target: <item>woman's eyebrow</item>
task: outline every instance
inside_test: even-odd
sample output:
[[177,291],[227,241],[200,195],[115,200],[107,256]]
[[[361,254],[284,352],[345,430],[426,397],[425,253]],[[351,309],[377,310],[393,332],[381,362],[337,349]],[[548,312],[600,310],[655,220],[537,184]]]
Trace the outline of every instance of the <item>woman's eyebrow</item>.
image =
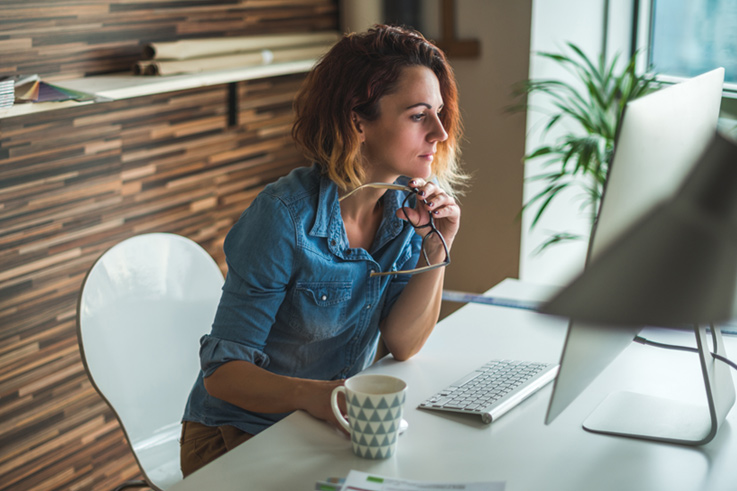
[[[414,108],[419,106],[423,106],[427,108],[428,109],[432,109],[432,107],[430,104],[422,102],[407,106],[406,109],[406,110]],[[442,109],[442,108],[444,105],[445,104],[441,104],[438,109]]]

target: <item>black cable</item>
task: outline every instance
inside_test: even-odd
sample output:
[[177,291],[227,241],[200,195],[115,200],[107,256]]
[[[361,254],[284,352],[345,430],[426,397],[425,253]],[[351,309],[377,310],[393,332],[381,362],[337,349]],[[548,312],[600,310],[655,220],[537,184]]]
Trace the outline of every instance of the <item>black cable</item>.
[[733,369],[737,370],[737,364],[734,362],[728,359],[727,358],[715,353],[711,353],[714,358],[727,364],[733,368]]
[[682,351],[698,353],[698,349],[691,347],[675,345],[667,344],[653,341],[642,337],[638,335],[632,341],[645,345],[666,349]]
[[[633,340],[633,341],[643,345],[651,346],[666,349],[696,353],[700,352],[697,348],[668,344],[652,341],[637,335]],[[711,352],[712,357],[727,364],[734,369],[737,370],[737,365],[736,363],[721,355]]]

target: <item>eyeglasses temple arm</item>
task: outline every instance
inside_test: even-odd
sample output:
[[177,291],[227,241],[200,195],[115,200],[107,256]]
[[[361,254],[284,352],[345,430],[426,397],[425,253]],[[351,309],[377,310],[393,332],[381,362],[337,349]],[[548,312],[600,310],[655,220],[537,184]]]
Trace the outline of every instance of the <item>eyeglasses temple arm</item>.
[[360,190],[364,188],[372,188],[385,189],[400,190],[412,192],[418,192],[414,189],[404,185],[385,183],[375,182],[371,183],[364,184],[355,188],[339,198],[339,201],[342,201],[355,193]]

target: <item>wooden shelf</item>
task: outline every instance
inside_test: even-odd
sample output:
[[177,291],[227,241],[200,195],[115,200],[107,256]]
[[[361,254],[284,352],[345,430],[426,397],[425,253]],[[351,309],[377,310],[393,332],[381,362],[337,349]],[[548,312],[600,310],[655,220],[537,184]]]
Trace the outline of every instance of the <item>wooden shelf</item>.
[[20,116],[28,115],[46,111],[77,107],[86,104],[92,104],[92,101],[85,102],[69,101],[63,101],[59,102],[27,103],[17,104],[8,108],[4,108],[0,109],[0,120]]
[[[96,95],[103,101],[118,100],[202,87],[297,73],[306,73],[314,66],[316,59],[297,61],[264,65],[242,68],[182,75],[158,76],[144,76],[125,73],[98,76],[54,82],[55,85]],[[0,119],[8,118],[53,110],[75,107],[93,102],[64,101],[60,102],[26,103],[16,105],[10,108],[0,109]]]

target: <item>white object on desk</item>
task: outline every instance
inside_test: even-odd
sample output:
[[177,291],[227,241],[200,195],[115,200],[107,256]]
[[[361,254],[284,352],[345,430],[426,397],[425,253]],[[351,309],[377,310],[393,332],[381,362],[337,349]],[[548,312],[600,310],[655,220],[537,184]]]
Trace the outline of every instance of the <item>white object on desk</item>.
[[479,303],[504,307],[518,308],[532,310],[537,310],[539,305],[550,298],[559,290],[561,286],[523,283],[515,279],[507,278],[494,288],[494,294],[478,294],[470,292],[444,289],[442,297],[444,301],[464,303]]
[[550,382],[556,376],[558,369],[557,365],[526,360],[491,360],[428,398],[418,406],[423,409],[445,411],[480,416],[484,423],[489,424],[495,421]]
[[[407,384],[401,379],[387,375],[371,374],[360,374],[346,380],[344,384],[333,389],[330,400],[332,411],[338,422],[350,436],[354,453],[364,458],[381,459],[391,457],[396,451],[402,421],[402,415],[406,396]],[[338,403],[338,396],[341,392],[344,396],[348,419],[344,417]]]
[[457,482],[449,483],[414,481],[374,475],[364,472],[352,470],[347,477],[341,491],[355,490],[368,491],[426,491],[430,490],[435,491],[504,491],[504,482],[469,483]]

